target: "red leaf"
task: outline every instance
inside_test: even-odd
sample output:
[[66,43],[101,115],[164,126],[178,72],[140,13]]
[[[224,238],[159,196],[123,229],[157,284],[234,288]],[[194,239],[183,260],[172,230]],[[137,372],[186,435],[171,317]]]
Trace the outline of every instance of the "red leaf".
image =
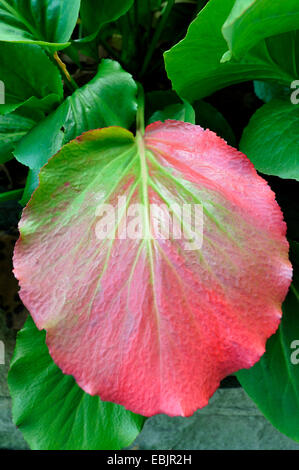
[[[20,227],[21,237],[16,247],[14,260],[15,274],[20,282],[22,300],[30,311],[38,327],[47,329],[47,344],[54,360],[66,374],[72,374],[86,392],[99,395],[104,400],[118,403],[135,412],[148,416],[158,413],[187,416],[205,405],[224,377],[242,368],[251,367],[265,351],[265,342],[277,329],[281,315],[281,307],[291,280],[291,266],[288,260],[288,244],[285,237],[286,227],[274,194],[244,155],[229,146],[212,132],[187,123],[168,121],[149,125],[143,138],[137,135],[137,145],[131,133],[120,128],[108,128],[89,132],[64,147],[42,170],[39,188],[24,211]],[[99,240],[96,236],[96,207],[103,202],[117,206],[119,196],[131,197],[127,206],[141,202],[144,208],[142,223],[144,235],[153,236],[148,239],[119,238]],[[203,243],[201,249],[191,249],[186,240],[177,238],[164,239],[168,219],[174,213],[166,208],[175,203],[180,207],[184,204],[201,204],[203,208]],[[148,213],[149,205],[155,203],[161,208],[162,224],[157,225],[155,215]],[[119,234],[123,234],[128,227],[120,213]],[[192,226],[184,221],[187,238],[191,238]],[[172,218],[178,229],[178,214]]]

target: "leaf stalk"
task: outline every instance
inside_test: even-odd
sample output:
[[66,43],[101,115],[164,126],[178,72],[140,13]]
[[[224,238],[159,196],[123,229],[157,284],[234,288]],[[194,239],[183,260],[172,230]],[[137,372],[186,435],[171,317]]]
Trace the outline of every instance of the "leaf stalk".
[[73,91],[79,88],[79,87],[69,73],[65,64],[61,59],[58,54],[57,51],[55,51],[54,56],[54,58],[60,69],[67,80],[67,84],[71,85],[72,91]]
[[136,122],[136,126],[137,132],[138,132],[143,135],[145,131],[144,109],[144,91],[142,85],[139,83],[137,83],[138,88],[137,97],[137,109]]

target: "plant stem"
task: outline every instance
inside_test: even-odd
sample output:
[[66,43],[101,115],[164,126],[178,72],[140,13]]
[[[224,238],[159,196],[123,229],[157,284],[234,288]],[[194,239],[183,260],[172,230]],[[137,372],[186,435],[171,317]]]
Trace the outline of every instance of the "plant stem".
[[144,91],[142,85],[139,83],[137,83],[138,88],[137,99],[137,109],[136,122],[136,126],[137,132],[138,132],[143,135],[145,130],[144,113]]
[[175,0],[168,0],[168,2],[164,12],[160,20],[153,37],[152,41],[150,45],[144,61],[143,66],[141,70],[140,76],[144,75],[150,62],[158,42],[161,34],[164,28],[169,15],[174,4]]
[[69,73],[65,64],[61,59],[58,54],[56,50],[53,56],[63,74],[66,78],[67,79],[66,84],[70,86],[68,87],[73,91],[79,88],[77,84],[74,80]]

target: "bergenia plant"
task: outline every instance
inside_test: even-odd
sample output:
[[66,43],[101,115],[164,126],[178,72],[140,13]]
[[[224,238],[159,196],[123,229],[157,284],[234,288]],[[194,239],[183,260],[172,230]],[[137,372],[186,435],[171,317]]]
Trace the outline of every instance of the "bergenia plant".
[[[14,160],[29,168],[25,187],[0,195],[0,200],[19,199],[23,209],[13,261],[21,299],[31,315],[19,335],[9,375],[14,420],[32,449],[121,449],[130,445],[141,430],[146,418],[160,413],[187,417],[207,405],[223,378],[234,374],[268,419],[285,434],[299,442],[299,367],[293,346],[299,338],[297,263],[299,235],[293,208],[288,205],[288,192],[299,177],[298,125],[299,9],[298,1],[238,0],[183,1],[65,0],[0,0],[0,76],[5,94],[0,108],[1,164]],[[230,120],[230,105],[226,99],[236,94],[245,115]],[[249,110],[244,103],[249,94],[255,102]]]

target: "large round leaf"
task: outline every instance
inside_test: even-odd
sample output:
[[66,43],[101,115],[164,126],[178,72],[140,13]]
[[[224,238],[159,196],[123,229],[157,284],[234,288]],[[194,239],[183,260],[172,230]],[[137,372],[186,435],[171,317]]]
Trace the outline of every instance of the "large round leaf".
[[[129,131],[116,127],[90,131],[65,146],[41,171],[40,184],[24,211],[20,226],[20,236],[14,256],[15,273],[21,284],[21,297],[39,327],[47,330],[47,343],[53,359],[66,374],[71,374],[86,392],[99,395],[101,399],[121,404],[132,411],[147,416],[162,412],[172,415],[190,415],[198,408],[205,406],[223,377],[241,368],[252,366],[264,353],[266,339],[276,331],[281,317],[281,305],[290,284],[292,270],[288,258],[288,244],[285,237],[286,227],[273,193],[245,156],[229,146],[214,133],[192,124],[175,121],[148,125],[144,137],[138,132],[136,140]],[[200,220],[182,216],[187,207],[194,216],[203,208],[203,238]],[[169,220],[173,225],[168,234]]]
[[270,102],[264,105],[254,113],[248,125],[244,130],[240,144],[240,148],[250,159],[257,170],[265,174],[276,175],[283,178],[293,178],[299,180],[299,145],[298,138],[299,116],[299,106],[295,105],[288,101],[284,101],[280,99],[272,99]]

